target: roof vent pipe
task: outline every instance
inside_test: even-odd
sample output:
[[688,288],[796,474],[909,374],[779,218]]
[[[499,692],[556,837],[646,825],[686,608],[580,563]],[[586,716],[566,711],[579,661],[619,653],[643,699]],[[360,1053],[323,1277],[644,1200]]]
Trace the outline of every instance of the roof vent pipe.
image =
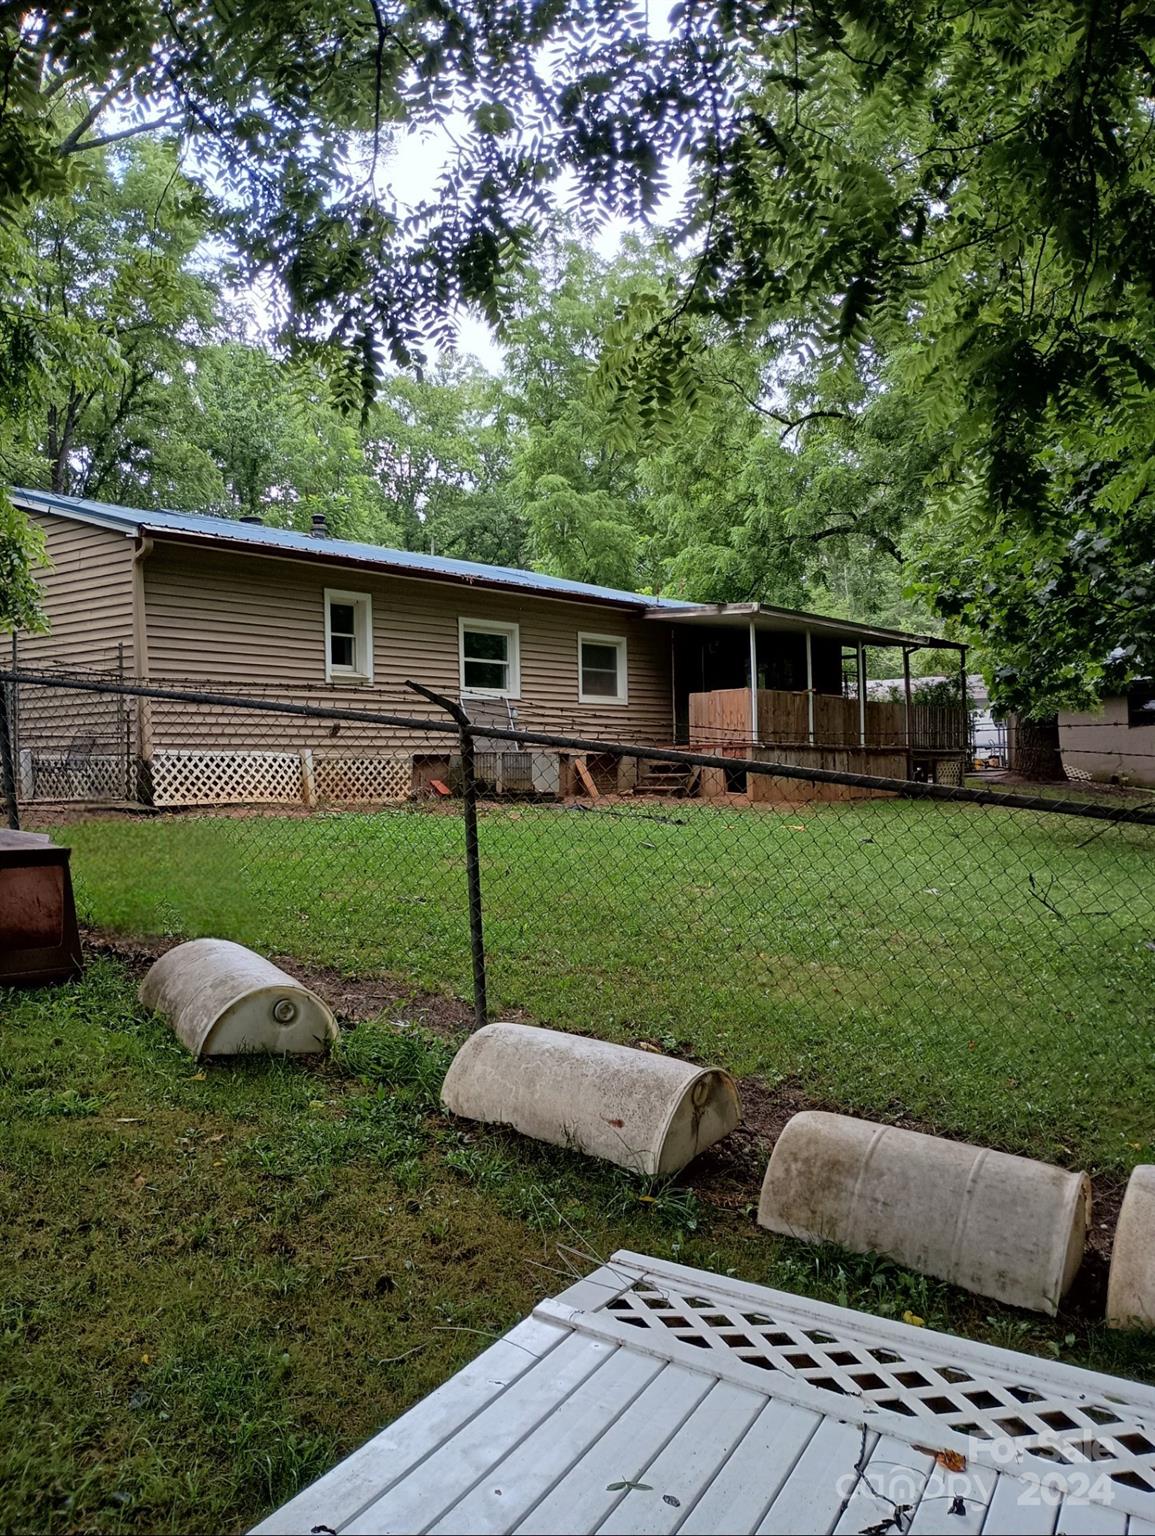
[[311,536],[317,538],[323,538],[328,536],[328,530],[326,518],[324,512],[313,512],[311,522]]

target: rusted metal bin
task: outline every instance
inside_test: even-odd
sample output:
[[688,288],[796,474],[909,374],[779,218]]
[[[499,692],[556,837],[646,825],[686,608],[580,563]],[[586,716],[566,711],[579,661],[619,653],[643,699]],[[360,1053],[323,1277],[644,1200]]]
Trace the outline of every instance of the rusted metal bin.
[[82,963],[69,864],[70,849],[55,845],[46,835],[0,829],[0,985],[41,985],[72,979],[81,973]]

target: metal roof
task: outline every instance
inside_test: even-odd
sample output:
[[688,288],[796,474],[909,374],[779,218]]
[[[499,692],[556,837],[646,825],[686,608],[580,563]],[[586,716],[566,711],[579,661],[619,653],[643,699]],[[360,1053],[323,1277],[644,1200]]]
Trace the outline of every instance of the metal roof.
[[761,604],[692,604],[683,600],[636,593],[529,571],[326,537],[211,515],[138,509],[45,491],[14,488],[9,493],[13,502],[26,509],[48,512],[133,535],[152,534],[272,556],[313,559],[381,569],[416,578],[447,580],[541,597],[598,603],[643,610],[646,617],[679,622],[755,627],[780,631],[810,631],[836,638],[886,645],[965,649],[960,643]]
[[759,629],[779,632],[812,633],[853,642],[862,641],[878,645],[967,650],[966,644],[938,637],[922,635],[759,603],[729,604],[691,604],[666,601],[650,615],[668,622],[748,628],[751,622]]
[[546,574],[308,534],[216,516],[168,511],[150,511],[42,491],[13,488],[9,493],[14,503],[26,509],[48,512],[131,534],[150,534],[188,538],[263,554],[310,558],[384,569],[417,578],[452,579],[487,587],[504,588],[538,596],[596,602],[639,609],[685,608],[684,602],[574,581]]
[[534,1312],[449,1381],[255,1528],[254,1536],[326,1531],[341,1536],[399,1532],[559,1533],[780,1533],[909,1531],[954,1536],[1000,1533],[1155,1531],[1155,1394],[1150,1387],[888,1320],[629,1252],[622,1252]]

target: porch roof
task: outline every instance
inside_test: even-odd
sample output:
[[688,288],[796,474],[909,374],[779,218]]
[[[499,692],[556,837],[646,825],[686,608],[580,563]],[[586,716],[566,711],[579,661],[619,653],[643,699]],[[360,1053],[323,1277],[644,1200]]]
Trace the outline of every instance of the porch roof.
[[719,604],[688,604],[680,608],[665,605],[647,609],[645,616],[650,619],[702,627],[728,627],[748,629],[752,622],[756,629],[774,632],[811,633],[856,644],[860,642],[873,645],[944,649],[965,652],[967,648],[964,643],[935,636],[922,635],[758,603]]

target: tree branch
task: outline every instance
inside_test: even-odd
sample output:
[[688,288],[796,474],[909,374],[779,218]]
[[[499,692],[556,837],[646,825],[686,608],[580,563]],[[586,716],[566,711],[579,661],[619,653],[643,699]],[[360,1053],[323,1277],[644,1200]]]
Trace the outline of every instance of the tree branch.
[[78,123],[59,146],[59,153],[68,154],[79,148],[83,136],[93,125],[101,113],[115,97],[123,91],[128,82],[123,76],[97,98]]
[[148,133],[178,121],[178,114],[168,113],[156,119],[93,139],[81,141],[75,141],[73,136],[63,144],[58,152],[63,155],[93,150],[137,136]]
[[818,408],[793,417],[763,405],[755,398],[736,380],[724,374],[715,374],[718,379],[734,388],[747,405],[761,415],[782,425],[785,429],[782,438],[812,420],[819,419],[841,420],[853,423],[857,420],[851,412],[838,409]]

